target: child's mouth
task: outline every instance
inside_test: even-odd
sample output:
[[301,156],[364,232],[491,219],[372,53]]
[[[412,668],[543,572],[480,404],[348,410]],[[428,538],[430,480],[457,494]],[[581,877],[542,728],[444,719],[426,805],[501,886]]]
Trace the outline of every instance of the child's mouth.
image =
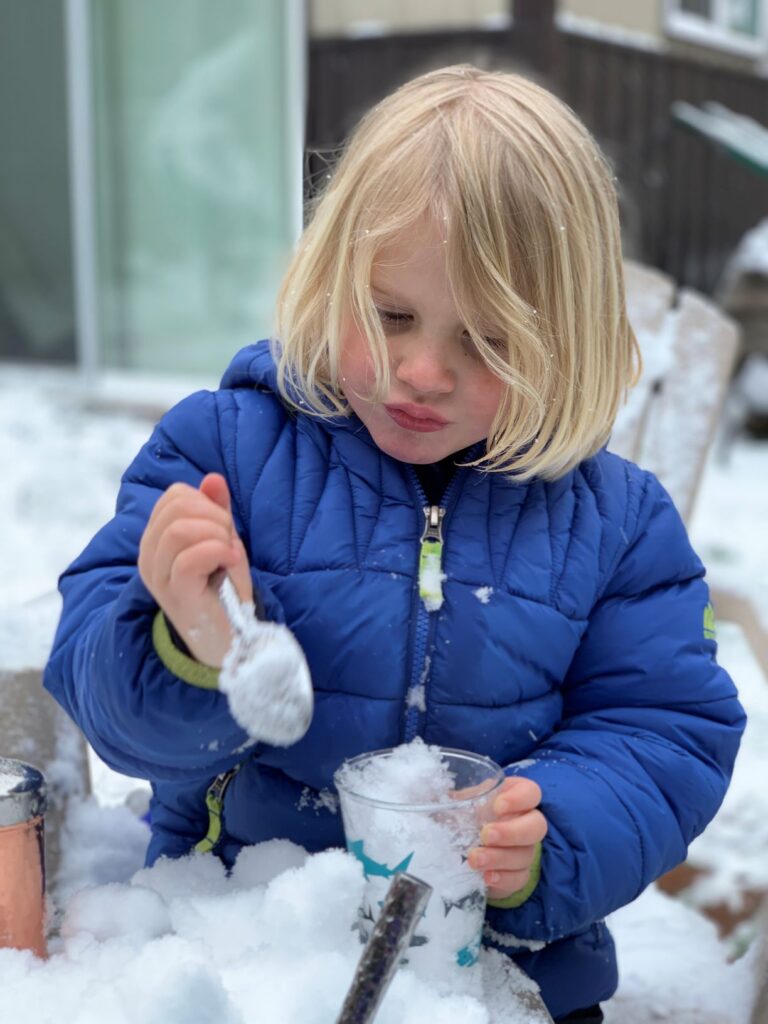
[[385,405],[384,407],[387,413],[396,424],[403,429],[421,432],[434,432],[443,429],[449,422],[430,411],[416,406],[396,405]]

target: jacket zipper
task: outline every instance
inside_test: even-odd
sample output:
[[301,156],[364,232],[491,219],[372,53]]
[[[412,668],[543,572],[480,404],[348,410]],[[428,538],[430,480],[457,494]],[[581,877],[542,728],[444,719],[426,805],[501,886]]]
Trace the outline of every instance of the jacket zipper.
[[442,603],[443,598],[442,591],[442,549],[443,545],[442,524],[446,508],[436,505],[423,507],[424,516],[426,520],[420,543],[419,574],[419,595],[428,611],[438,610]]
[[425,519],[425,524],[420,537],[418,571],[418,590],[414,598],[416,619],[412,671],[406,701],[407,706],[404,730],[404,742],[411,742],[420,732],[430,667],[430,660],[427,652],[431,649],[437,618],[433,613],[442,605],[442,584],[443,528],[464,471],[458,468],[450,480],[439,505],[429,505],[414,468],[409,467],[410,478]]

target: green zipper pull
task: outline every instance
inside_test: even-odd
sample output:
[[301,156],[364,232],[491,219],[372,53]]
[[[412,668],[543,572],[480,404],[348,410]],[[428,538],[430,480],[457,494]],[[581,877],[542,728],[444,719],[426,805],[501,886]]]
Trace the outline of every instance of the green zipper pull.
[[445,509],[435,505],[424,507],[425,527],[421,538],[419,566],[419,594],[429,612],[438,610],[443,603],[442,582],[446,577],[442,570],[442,550],[443,546],[442,525]]

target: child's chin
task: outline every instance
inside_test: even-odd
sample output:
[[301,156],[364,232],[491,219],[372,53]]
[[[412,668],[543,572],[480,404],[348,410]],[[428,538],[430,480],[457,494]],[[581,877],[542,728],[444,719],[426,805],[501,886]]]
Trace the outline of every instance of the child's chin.
[[415,443],[407,439],[374,438],[378,447],[386,454],[399,461],[417,465],[425,465],[437,462],[453,453],[449,446],[444,443],[436,443],[433,439],[432,443]]

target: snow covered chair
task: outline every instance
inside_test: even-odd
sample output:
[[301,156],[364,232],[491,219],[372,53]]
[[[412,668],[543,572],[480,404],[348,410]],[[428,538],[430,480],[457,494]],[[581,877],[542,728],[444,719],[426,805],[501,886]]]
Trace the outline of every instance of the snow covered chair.
[[[616,420],[609,448],[655,473],[667,489],[686,523],[690,520],[707,457],[723,408],[737,353],[739,337],[737,326],[707,299],[685,288],[678,292],[672,279],[655,269],[625,261],[628,315],[639,341],[644,363],[642,376]],[[768,682],[768,634],[748,596],[716,587],[710,591],[717,618],[739,624]],[[757,986],[749,1024],[768,1024],[768,902],[764,897],[758,917],[759,947],[754,961]],[[668,875],[662,888],[673,894],[685,886],[686,863]]]
[[52,640],[60,605],[59,594],[52,593],[17,607],[0,609],[0,755],[32,763],[42,771],[46,779],[48,794],[48,810],[46,814],[45,847],[46,874],[49,879],[55,878],[58,865],[61,830],[67,799],[72,796],[86,796],[90,791],[87,745],[81,733],[53,699],[42,689],[41,674]]
[[672,348],[665,329],[675,293],[673,280],[656,269],[625,260],[625,278],[628,315],[642,350],[643,368],[641,379],[631,391],[615,422],[609,446],[614,452],[639,463],[646,429],[656,394],[660,389],[663,377],[671,361]]
[[[721,415],[738,347],[738,328],[709,300],[687,288],[678,291],[670,278],[656,270],[626,260],[625,265],[628,313],[640,344],[644,365],[641,379],[617,417],[609,448],[655,473],[667,489],[685,521],[689,523],[708,453]],[[768,681],[768,635],[748,597],[716,587],[712,589],[712,600],[717,617],[740,625]]]
[[683,288],[676,296],[674,282],[658,271],[626,261],[628,315],[640,342],[644,365],[641,379],[617,418],[609,448],[653,471],[667,488],[684,520],[689,521],[707,456],[724,403],[738,344],[738,328],[711,303],[695,292]]

